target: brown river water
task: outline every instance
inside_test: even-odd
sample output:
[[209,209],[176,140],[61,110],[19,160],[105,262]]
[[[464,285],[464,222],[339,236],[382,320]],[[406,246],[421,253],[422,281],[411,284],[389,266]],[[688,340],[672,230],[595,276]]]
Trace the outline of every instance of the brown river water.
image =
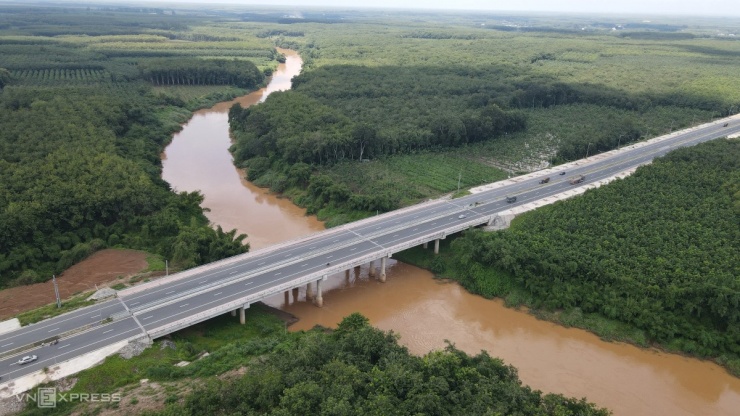
[[[613,411],[615,415],[740,415],[740,380],[731,376],[722,368],[712,363],[619,343],[604,342],[591,333],[577,329],[570,329],[537,319],[525,312],[508,309],[499,301],[491,301],[468,293],[457,284],[437,280],[426,270],[391,260],[388,265],[387,282],[381,283],[369,277],[367,266],[331,276],[324,286],[324,308],[317,308],[305,300],[305,289],[299,290],[295,300],[293,294],[273,296],[267,303],[296,315],[301,320],[292,326],[293,330],[309,329],[315,325],[334,326],[345,316],[357,311],[368,317],[374,326],[401,334],[400,342],[416,355],[444,347],[446,339],[471,355],[484,350],[518,368],[522,382],[535,389],[587,399]],[[167,148],[163,157],[163,176],[178,192],[199,190],[206,196],[203,205],[211,210],[206,214],[212,222],[228,230],[235,228],[247,235],[253,250],[324,229],[322,223],[289,202],[243,180],[244,172],[234,168],[229,150],[230,143],[227,114],[229,108],[235,101],[244,106],[260,103],[273,91],[290,89],[290,78],[300,72],[302,61],[295,52],[283,50],[287,57],[286,64],[280,66],[267,88],[196,113]]]

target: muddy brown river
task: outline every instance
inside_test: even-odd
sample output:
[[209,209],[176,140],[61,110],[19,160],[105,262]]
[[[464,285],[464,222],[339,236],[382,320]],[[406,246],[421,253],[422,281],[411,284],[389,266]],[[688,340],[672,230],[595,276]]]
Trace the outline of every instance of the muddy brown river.
[[[583,330],[565,328],[539,320],[525,312],[508,309],[499,301],[491,301],[468,293],[457,284],[437,280],[427,271],[391,260],[388,267],[387,283],[380,283],[370,278],[366,267],[331,276],[324,288],[324,308],[318,308],[305,301],[305,291],[300,289],[296,300],[279,294],[266,302],[301,318],[291,329],[308,329],[316,325],[334,326],[345,316],[353,312],[361,312],[377,327],[399,333],[401,343],[418,355],[444,346],[447,339],[471,355],[483,349],[517,367],[522,381],[536,389],[587,399],[612,410],[615,415],[740,415],[740,381],[715,364],[677,355],[642,349],[627,344],[606,342]],[[314,217],[305,216],[305,211],[243,180],[244,173],[234,167],[228,149],[230,145],[227,116],[228,108],[237,100],[243,106],[259,103],[271,92],[290,88],[290,80],[301,68],[300,56],[291,51],[283,50],[287,57],[286,64],[280,66],[267,88],[230,102],[197,112],[167,148],[163,160],[163,178],[179,191],[201,190],[205,197],[203,206],[209,208],[208,219],[228,230],[235,228],[246,234],[253,249],[295,238],[323,229],[323,224]]]

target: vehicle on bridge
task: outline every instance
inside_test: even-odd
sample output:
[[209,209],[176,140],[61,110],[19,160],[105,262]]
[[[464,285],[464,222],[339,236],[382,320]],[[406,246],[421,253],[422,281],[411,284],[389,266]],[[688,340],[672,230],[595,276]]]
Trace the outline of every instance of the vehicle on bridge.
[[18,359],[18,364],[21,365],[29,363],[37,360],[38,357],[36,355],[33,355],[29,356],[25,356],[19,360]]
[[466,215],[462,214],[461,213],[458,217],[458,219],[462,219],[466,218]]
[[550,177],[546,177],[546,178],[540,180],[539,183],[542,184],[548,183],[550,181]]
[[566,171],[563,171],[558,174],[561,176],[562,176],[566,174]]
[[723,127],[728,127],[729,123],[724,123]]
[[516,196],[507,196],[506,198],[506,202],[509,203],[511,203],[516,202],[517,198]]
[[585,180],[585,175],[578,175],[570,180],[570,184],[574,185],[582,182]]

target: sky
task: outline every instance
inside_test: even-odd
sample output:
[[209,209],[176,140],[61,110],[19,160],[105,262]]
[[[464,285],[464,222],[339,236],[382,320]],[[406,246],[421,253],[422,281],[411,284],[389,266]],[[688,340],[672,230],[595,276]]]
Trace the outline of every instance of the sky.
[[[555,1],[551,0],[200,0],[187,0],[187,2],[239,4],[249,5],[290,6],[325,6],[351,8],[362,7],[417,9],[483,10],[492,11],[523,11],[564,12],[638,14],[699,15],[715,15],[740,16],[740,0],[734,0],[559,0]],[[157,2],[184,3],[184,0],[155,0]]]

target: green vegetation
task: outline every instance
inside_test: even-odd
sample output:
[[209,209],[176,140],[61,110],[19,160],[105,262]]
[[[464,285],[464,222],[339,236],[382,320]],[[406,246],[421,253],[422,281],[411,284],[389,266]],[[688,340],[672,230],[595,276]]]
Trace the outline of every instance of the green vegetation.
[[94,304],[96,302],[86,300],[95,292],[93,291],[77,294],[62,301],[62,307],[58,308],[56,303],[52,303],[45,306],[21,313],[16,316],[22,326],[31,324],[87,306]]
[[[423,357],[412,356],[397,341],[397,335],[372,328],[363,316],[355,313],[344,319],[334,332],[318,328],[308,332],[288,333],[281,322],[258,303],[247,311],[247,325],[239,325],[235,318],[224,315],[174,334],[171,341],[158,342],[138,356],[128,360],[117,356],[110,357],[101,365],[79,373],[77,382],[69,393],[120,393],[123,399],[119,406],[135,405],[140,401],[135,390],[141,378],[167,385],[164,410],[145,412],[150,415],[249,414],[461,414],[608,415],[607,411],[587,402],[552,394],[546,395],[522,385],[514,368],[484,353],[471,357],[449,344],[445,350],[430,353]],[[60,401],[56,409],[40,409],[29,406],[22,415],[46,414],[65,415],[75,412],[97,412],[92,406]],[[183,360],[192,362],[184,368],[174,365]],[[241,375],[223,376],[239,369],[244,369]],[[193,389],[192,393],[178,394],[186,386]]]
[[44,281],[103,247],[121,247],[147,250],[171,261],[177,268],[185,268],[247,251],[243,235],[211,228],[199,205],[203,199],[198,193],[174,195],[160,177],[160,155],[171,136],[196,108],[239,95],[263,84],[264,74],[276,67],[279,55],[270,42],[214,22],[214,17],[191,11],[181,16],[158,9],[114,9],[95,7],[20,6],[0,6],[0,232],[0,287]]
[[740,374],[740,233],[740,140],[720,140],[676,151],[637,171],[633,176],[587,193],[581,197],[538,209],[518,217],[510,229],[497,233],[471,232],[452,242],[449,256],[425,260],[418,250],[399,257],[426,266],[438,273],[457,279],[469,290],[487,297],[503,297],[511,304],[524,304],[541,310],[540,315],[568,325],[584,326],[609,339],[625,339],[641,345],[656,343],[667,349],[715,359],[736,374]]
[[[304,72],[293,80],[293,90],[270,96],[263,105],[246,109],[234,108],[229,117],[236,141],[232,150],[238,163],[249,169],[249,179],[286,195],[333,224],[395,208],[457,189],[457,174],[446,175],[443,183],[433,185],[439,160],[428,155],[458,158],[467,168],[497,168],[516,174],[601,152],[740,110],[740,89],[734,79],[740,60],[740,43],[708,36],[707,20],[691,27],[673,20],[662,23],[627,22],[613,23],[586,18],[505,17],[490,15],[399,13],[392,17],[346,12],[331,25],[294,21],[289,32],[279,24],[251,23],[249,27],[271,35],[281,46],[298,49],[305,62]],[[740,23],[725,20],[713,22],[727,34],[737,29]],[[414,175],[397,174],[399,160],[414,166]],[[462,174],[467,186],[477,185],[488,179]],[[368,174],[368,170],[394,173]]]

